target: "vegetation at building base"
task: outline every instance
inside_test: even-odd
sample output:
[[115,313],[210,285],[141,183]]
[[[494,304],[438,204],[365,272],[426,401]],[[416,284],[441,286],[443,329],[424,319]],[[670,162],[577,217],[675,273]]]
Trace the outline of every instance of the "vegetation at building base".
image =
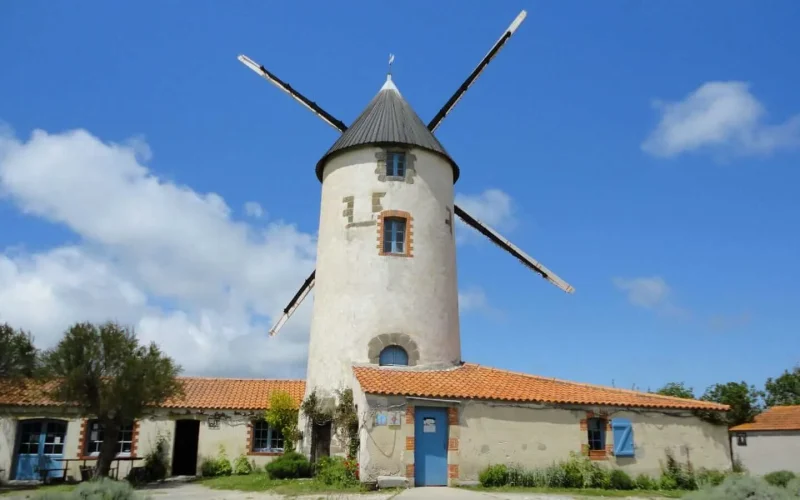
[[347,455],[349,459],[354,460],[357,455],[360,443],[358,434],[359,430],[358,417],[353,398],[352,388],[337,391],[336,397],[320,397],[315,390],[311,392],[301,404],[300,409],[311,424],[312,432],[312,462],[317,438],[316,431],[323,426],[331,423],[335,433],[348,450]]
[[527,469],[514,465],[508,466],[503,464],[491,465],[482,471],[479,478],[482,488],[502,488],[510,490],[524,488],[553,493],[560,492],[570,492],[582,495],[619,496],[654,496],[679,497],[691,500],[795,500],[800,498],[800,478],[790,471],[777,471],[760,478],[750,476],[746,473],[703,469],[695,470],[690,462],[680,463],[668,452],[663,462],[661,477],[655,478],[641,474],[633,478],[623,470],[606,468],[587,458],[574,453],[567,460],[540,469]]
[[214,457],[205,457],[201,463],[201,475],[204,477],[230,476],[233,472],[233,468],[223,445],[220,445],[218,449],[218,454]]
[[287,451],[282,455],[269,463],[265,466],[265,470],[271,479],[290,479],[307,478],[311,476],[311,464],[305,456],[297,452],[291,451]]
[[126,481],[117,481],[107,478],[99,478],[94,480],[83,482],[71,489],[48,489],[34,497],[38,500],[92,500],[96,499],[103,500],[143,500],[145,496],[134,490],[133,486]]
[[565,488],[630,491],[636,490],[668,492],[694,490],[703,485],[720,485],[726,477],[726,472],[702,469],[696,472],[690,462],[683,464],[674,459],[670,453],[666,454],[662,469],[662,474],[658,479],[642,474],[632,477],[623,470],[607,468],[584,456],[572,452],[568,460],[555,463],[547,467],[532,469],[526,469],[520,466],[499,464],[489,466],[480,473],[479,479],[482,486],[487,487]]

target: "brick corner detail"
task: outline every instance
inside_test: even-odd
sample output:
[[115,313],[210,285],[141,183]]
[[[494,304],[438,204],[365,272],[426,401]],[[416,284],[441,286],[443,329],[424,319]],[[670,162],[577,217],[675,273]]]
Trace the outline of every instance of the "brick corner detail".
[[457,479],[459,476],[459,465],[457,464],[449,464],[448,467],[448,477],[451,479]]

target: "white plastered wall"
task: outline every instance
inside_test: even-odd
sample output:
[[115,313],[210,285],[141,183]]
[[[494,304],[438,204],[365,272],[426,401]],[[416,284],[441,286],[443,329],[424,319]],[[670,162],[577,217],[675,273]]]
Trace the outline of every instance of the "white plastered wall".
[[[379,335],[397,333],[408,335],[418,345],[419,355],[418,366],[449,366],[460,362],[460,348],[455,248],[453,231],[453,177],[451,165],[439,156],[420,149],[409,149],[413,162],[412,180],[381,180],[377,172],[379,147],[363,147],[334,156],[325,167],[323,177],[316,277],[307,378],[307,393],[318,387],[327,393],[349,386],[353,363],[369,362],[368,347],[370,340]],[[378,214],[385,210],[405,211],[412,215],[412,257],[382,256],[379,251]],[[347,197],[353,200],[352,222],[347,211]],[[378,204],[372,203],[377,192]]]
[[[608,413],[609,418],[629,418],[633,425],[635,457],[611,457],[596,462],[604,466],[621,468],[633,476],[643,473],[658,477],[668,449],[682,464],[689,460],[696,469],[703,468],[725,470],[732,468],[726,427],[710,424],[686,412],[674,411],[636,411],[597,407],[573,408],[556,408],[532,404],[515,404],[467,401],[456,403],[414,401],[399,397],[385,397],[366,395],[361,398],[366,407],[359,406],[363,422],[360,463],[362,477],[373,480],[379,475],[406,475],[406,467],[414,462],[413,450],[408,449],[406,439],[414,436],[414,424],[403,419],[401,426],[376,426],[373,422],[375,412],[383,409],[422,405],[448,406],[457,408],[458,422],[449,426],[450,449],[447,454],[449,466],[457,465],[457,477],[451,477],[451,483],[476,481],[480,472],[490,464],[518,464],[527,468],[543,467],[569,458],[571,452],[580,454],[582,446],[588,442],[587,431],[581,429],[580,421],[585,418],[587,410]],[[613,444],[613,431],[607,431],[607,443]]]
[[732,433],[732,446],[734,456],[741,460],[746,469],[753,474],[761,475],[780,470],[789,470],[800,474],[800,431],[747,431],[746,436],[746,446],[739,446],[736,437],[736,433]]

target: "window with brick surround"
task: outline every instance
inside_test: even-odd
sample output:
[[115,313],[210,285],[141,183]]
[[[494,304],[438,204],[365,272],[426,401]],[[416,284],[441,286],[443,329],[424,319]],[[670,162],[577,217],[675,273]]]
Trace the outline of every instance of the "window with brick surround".
[[[104,435],[103,426],[96,420],[90,420],[87,422],[85,442],[85,454],[88,456],[94,456],[99,455]],[[133,438],[133,422],[121,426],[118,435],[117,455],[127,455],[131,453]]]
[[588,442],[590,451],[601,451],[605,452],[606,436],[606,420],[601,418],[588,418],[587,422]]
[[406,163],[406,156],[405,152],[387,152],[386,157],[386,177],[405,177]]
[[252,425],[252,451],[261,453],[264,452],[280,452],[284,450],[284,439],[280,431],[270,427],[266,421],[262,420],[255,420]]
[[400,217],[385,217],[383,220],[383,253],[390,254],[405,254],[406,250],[405,245],[406,241],[407,219]]

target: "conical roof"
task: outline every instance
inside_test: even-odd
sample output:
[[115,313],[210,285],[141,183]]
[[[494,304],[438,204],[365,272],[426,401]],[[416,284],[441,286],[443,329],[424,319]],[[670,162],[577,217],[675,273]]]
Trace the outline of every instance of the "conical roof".
[[453,182],[459,178],[459,167],[411,107],[403,98],[389,76],[387,81],[361,114],[355,121],[340,137],[317,163],[316,168],[317,177],[322,181],[322,170],[325,163],[333,156],[340,152],[366,145],[395,146],[413,146],[438,154],[449,162],[453,169]]

